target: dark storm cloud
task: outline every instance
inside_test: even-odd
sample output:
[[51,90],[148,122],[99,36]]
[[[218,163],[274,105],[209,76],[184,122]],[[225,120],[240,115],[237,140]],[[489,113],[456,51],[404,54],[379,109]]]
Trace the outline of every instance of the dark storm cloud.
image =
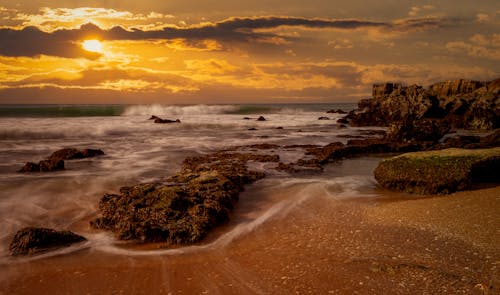
[[[256,39],[277,36],[271,32],[262,32],[262,30],[286,26],[301,27],[317,29],[337,29],[348,30],[366,28],[382,28],[399,30],[414,29],[419,27],[426,28],[430,25],[439,26],[440,19],[428,20],[416,20],[398,24],[357,20],[336,20],[290,17],[257,17],[255,18],[230,18],[220,22],[186,27],[165,27],[159,30],[145,30],[135,29],[127,30],[122,27],[117,26],[107,30],[103,30],[92,24],[86,24],[77,29],[62,29],[51,32],[44,32],[35,27],[27,27],[21,30],[17,30],[6,28],[0,30],[0,54],[8,56],[34,56],[42,54],[65,57],[95,57],[95,54],[91,54],[82,50],[78,42],[84,39],[97,38],[104,40],[164,40],[179,39],[194,40],[213,39],[223,42],[248,42]],[[285,38],[291,40],[292,36]]]

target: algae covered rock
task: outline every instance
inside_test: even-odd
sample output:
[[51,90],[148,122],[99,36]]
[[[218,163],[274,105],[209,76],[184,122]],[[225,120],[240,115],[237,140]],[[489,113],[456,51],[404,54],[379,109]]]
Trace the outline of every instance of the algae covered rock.
[[219,152],[202,156],[189,157],[184,160],[182,170],[162,183],[139,184],[134,186],[122,187],[119,194],[105,194],[98,205],[102,215],[90,223],[93,228],[109,230],[115,232],[118,238],[124,240],[140,240],[148,242],[166,242],[172,244],[191,244],[199,241],[207,235],[210,229],[228,220],[230,212],[245,184],[253,182],[266,176],[263,172],[249,170],[246,163],[250,161],[261,162],[278,162],[280,157],[269,155]]
[[489,182],[500,183],[500,148],[498,148],[469,150],[463,149],[448,149],[437,151],[432,151],[408,153],[388,159],[383,160],[374,171],[375,178],[383,187],[399,191],[421,194],[442,194],[451,193],[456,191],[469,189],[473,182]]
[[10,252],[13,256],[30,255],[69,246],[75,243],[86,241],[84,237],[73,233],[69,231],[58,231],[46,228],[27,227],[18,231],[14,237],[9,247]]

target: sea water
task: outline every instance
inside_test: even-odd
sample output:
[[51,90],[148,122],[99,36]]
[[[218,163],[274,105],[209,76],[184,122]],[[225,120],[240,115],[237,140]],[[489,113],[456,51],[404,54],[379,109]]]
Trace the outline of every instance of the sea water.
[[[97,216],[99,200],[103,194],[117,192],[121,186],[146,182],[161,181],[179,170],[184,157],[208,153],[237,146],[265,143],[275,144],[280,146],[309,144],[322,145],[338,141],[346,143],[346,136],[359,134],[362,130],[358,128],[341,128],[336,121],[344,115],[325,112],[331,109],[341,109],[348,111],[355,108],[355,104],[292,104],[286,105],[270,104],[266,105],[60,105],[0,106],[0,225],[0,260],[8,258],[8,245],[16,230],[26,226],[34,226],[73,230],[89,239],[97,249],[119,253],[123,251],[113,246],[114,239],[111,235],[96,233],[89,228],[88,220]],[[292,175],[281,173],[264,166],[252,168],[265,170],[268,177],[258,182],[256,191],[264,194],[268,191],[299,187],[314,187],[331,192],[333,197],[340,198],[352,196],[352,192],[374,184],[372,176],[361,168],[374,166],[379,159],[360,159],[349,168],[337,165],[334,169],[327,167],[324,173]],[[16,172],[27,162],[38,162],[57,150],[66,147],[102,149],[106,155],[95,158],[65,161],[66,170],[48,173],[20,173]],[[278,212],[282,215],[311,195],[305,194],[289,200],[270,200],[264,205],[253,210],[243,210],[250,217],[212,243],[228,243],[236,236],[251,230]],[[303,153],[284,149],[277,151],[282,162],[292,162],[302,157]],[[179,119],[182,123],[156,124],[148,119],[153,115],[172,120]],[[251,202],[243,199],[239,201],[244,206],[251,206]],[[257,121],[258,116],[264,116],[267,121]],[[326,116],[330,120],[317,120]]]

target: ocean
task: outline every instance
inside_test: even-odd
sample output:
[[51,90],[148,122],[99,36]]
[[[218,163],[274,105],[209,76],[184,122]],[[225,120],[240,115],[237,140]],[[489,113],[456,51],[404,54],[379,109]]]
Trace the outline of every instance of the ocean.
[[[15,232],[26,225],[71,230],[90,239],[84,246],[99,251],[129,255],[174,254],[183,249],[143,251],[126,248],[110,234],[89,229],[88,221],[98,215],[98,203],[103,194],[116,192],[122,186],[146,182],[161,181],[179,170],[184,157],[203,154],[236,146],[267,143],[283,146],[308,144],[323,145],[338,141],[346,143],[350,136],[358,136],[370,128],[340,128],[336,120],[344,115],[326,112],[331,109],[353,110],[357,105],[350,103],[337,104],[281,104],[247,105],[52,105],[0,106],[0,224],[0,264],[13,262],[8,253],[8,245]],[[215,238],[209,239],[209,243],[198,247],[218,246],[222,243],[229,243],[237,237],[253,230],[274,216],[284,214],[308,198],[314,198],[314,191],[319,189],[335,198],[371,197],[376,184],[371,172],[380,159],[365,157],[328,165],[323,173],[301,173],[293,175],[277,171],[266,165],[251,168],[264,170],[266,178],[251,185],[241,195],[230,225],[225,227]],[[16,173],[27,161],[38,162],[57,150],[66,147],[103,149],[105,156],[86,159],[66,161],[66,170],[48,173]],[[303,151],[284,149],[276,151],[284,163],[295,161],[303,156]],[[179,119],[181,124],[155,124],[149,118],[153,115],[172,120]],[[257,121],[258,116],[264,116],[267,121]],[[197,248],[186,247],[186,252]],[[330,120],[317,120],[327,116]]]

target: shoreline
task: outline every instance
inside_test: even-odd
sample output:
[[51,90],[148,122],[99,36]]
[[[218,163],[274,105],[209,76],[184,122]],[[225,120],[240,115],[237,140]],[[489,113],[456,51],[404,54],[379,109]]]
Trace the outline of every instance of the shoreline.
[[[280,199],[279,193],[300,200],[285,214],[272,216],[248,232],[223,245],[199,251],[170,255],[133,256],[104,253],[92,248],[65,255],[8,265],[1,271],[0,294],[29,294],[36,290],[40,294],[60,294],[69,292],[75,294],[99,293],[176,294],[194,293],[289,294],[294,292],[333,294],[372,293],[397,294],[424,291],[431,293],[453,292],[451,293],[482,294],[479,288],[492,285],[495,292],[499,289],[500,250],[499,246],[500,235],[495,227],[499,223],[489,214],[500,211],[500,187],[461,192],[450,195],[405,199],[405,195],[372,188],[368,193],[377,193],[378,197],[347,199],[338,199],[323,186],[313,184],[304,189],[297,186],[268,195],[269,191],[251,188],[243,194],[236,210],[245,210],[245,201]],[[478,224],[488,224],[488,231],[469,231],[462,228],[472,219]],[[474,210],[467,210],[469,204],[474,204]],[[477,210],[482,210],[488,214],[477,214]],[[243,214],[242,219],[250,217]]]

